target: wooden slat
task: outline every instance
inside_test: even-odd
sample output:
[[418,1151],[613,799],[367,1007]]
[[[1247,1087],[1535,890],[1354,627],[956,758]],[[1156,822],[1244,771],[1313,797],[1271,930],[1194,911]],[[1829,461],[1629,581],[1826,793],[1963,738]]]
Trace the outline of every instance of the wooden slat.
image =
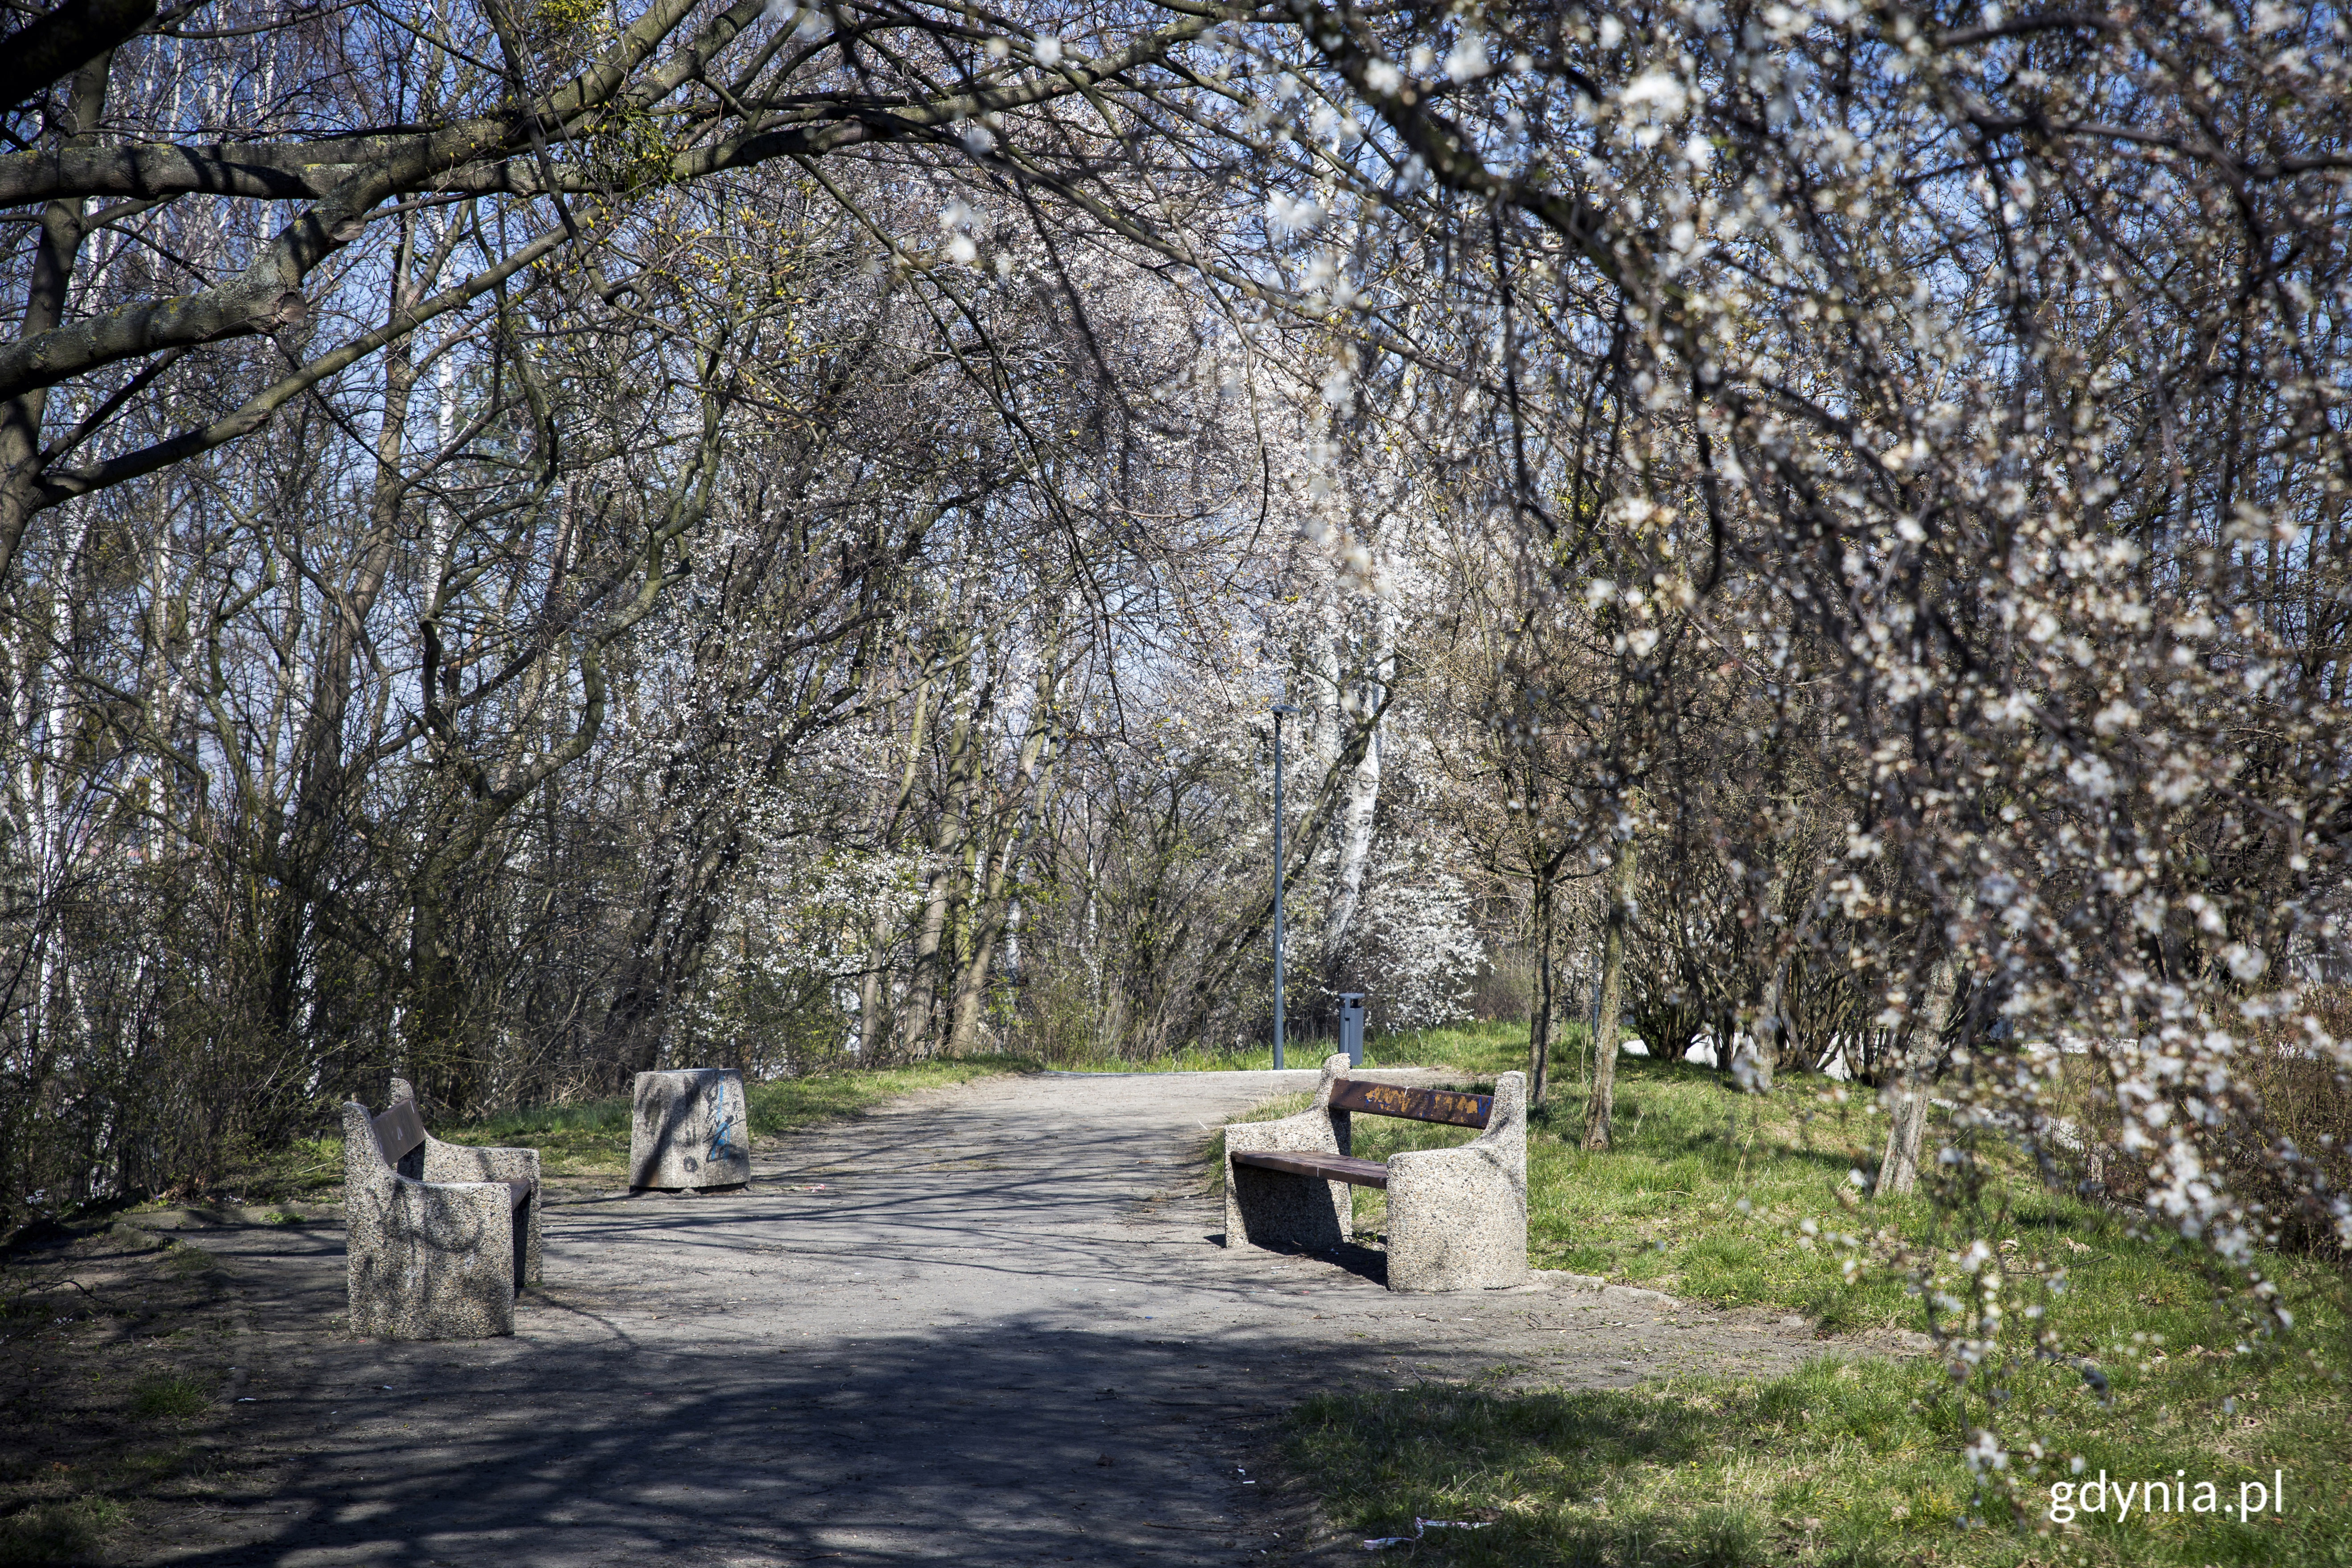
[[1412,1089],[1355,1080],[1342,1080],[1335,1084],[1328,1104],[1333,1111],[1363,1112],[1406,1119],[1483,1129],[1488,1124],[1492,1110],[1492,1096],[1442,1090]]
[[387,1164],[397,1166],[401,1159],[425,1143],[427,1135],[414,1101],[401,1101],[373,1118],[373,1127]]
[[1233,1163],[1309,1176],[1318,1176],[1385,1190],[1389,1172],[1381,1162],[1348,1156],[1282,1151],[1237,1151],[1232,1155]]

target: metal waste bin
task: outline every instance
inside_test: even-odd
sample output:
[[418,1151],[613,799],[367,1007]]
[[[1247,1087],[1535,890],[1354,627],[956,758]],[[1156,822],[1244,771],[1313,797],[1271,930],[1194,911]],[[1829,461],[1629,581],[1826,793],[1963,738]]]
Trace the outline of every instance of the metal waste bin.
[[1361,993],[1340,993],[1340,1045],[1349,1057],[1351,1067],[1362,1066],[1365,1020],[1365,996]]

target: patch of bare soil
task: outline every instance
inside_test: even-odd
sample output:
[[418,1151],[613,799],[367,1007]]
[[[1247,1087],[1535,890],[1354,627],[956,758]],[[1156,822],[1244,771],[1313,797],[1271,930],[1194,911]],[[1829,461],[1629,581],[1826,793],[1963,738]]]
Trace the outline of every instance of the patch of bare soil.
[[102,1219],[19,1237],[0,1258],[0,1564],[88,1563],[160,1509],[234,1511],[269,1494],[276,1481],[259,1457],[233,1444],[226,1419],[248,1375],[237,1354],[244,1326],[226,1267],[210,1252],[125,1223]]

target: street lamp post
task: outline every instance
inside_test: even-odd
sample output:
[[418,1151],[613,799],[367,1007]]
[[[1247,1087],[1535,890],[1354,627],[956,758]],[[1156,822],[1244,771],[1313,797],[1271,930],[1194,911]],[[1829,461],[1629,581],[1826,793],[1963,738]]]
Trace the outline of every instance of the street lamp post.
[[1274,1068],[1278,1071],[1285,1068],[1285,998],[1284,894],[1285,870],[1283,791],[1284,775],[1281,721],[1284,715],[1298,713],[1297,706],[1277,705],[1273,707],[1275,752],[1275,883],[1273,914],[1274,999]]

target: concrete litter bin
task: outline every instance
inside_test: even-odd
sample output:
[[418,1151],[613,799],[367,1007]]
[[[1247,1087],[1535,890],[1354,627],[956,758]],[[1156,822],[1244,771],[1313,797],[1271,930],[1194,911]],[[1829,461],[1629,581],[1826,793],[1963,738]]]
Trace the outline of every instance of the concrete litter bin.
[[751,1174],[748,1106],[740,1071],[705,1068],[641,1072],[635,1076],[629,1180],[632,1189],[688,1190],[736,1186],[748,1182]]

